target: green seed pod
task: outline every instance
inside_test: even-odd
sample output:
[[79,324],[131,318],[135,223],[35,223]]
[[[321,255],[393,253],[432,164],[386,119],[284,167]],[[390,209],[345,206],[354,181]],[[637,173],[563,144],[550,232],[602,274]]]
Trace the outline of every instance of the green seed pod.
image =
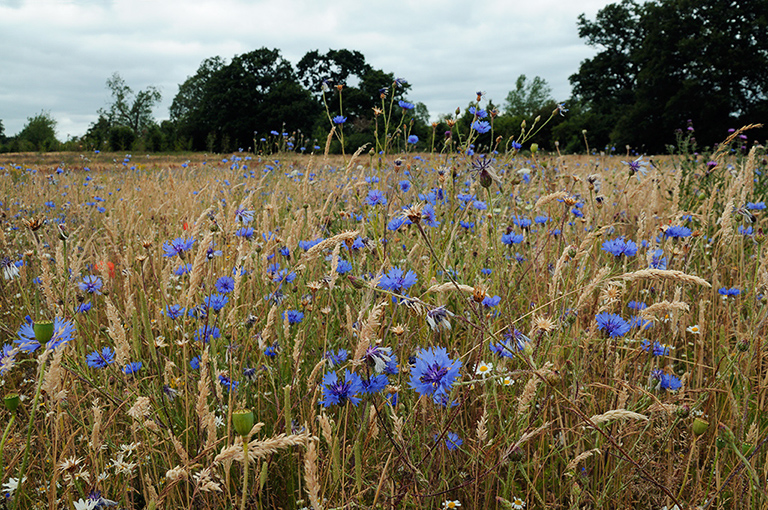
[[54,332],[54,322],[47,320],[42,320],[34,322],[33,328],[35,335],[35,339],[41,344],[45,344],[50,341],[53,336]]
[[705,420],[701,418],[696,418],[693,422],[692,426],[692,430],[695,435],[699,436],[703,434],[707,431],[709,423]]
[[254,426],[254,416],[252,410],[238,410],[233,412],[232,419],[234,428],[238,434],[245,438]]
[[530,147],[531,152],[534,154],[538,152],[539,148],[538,144],[536,143],[532,143]]
[[19,395],[14,393],[15,394],[9,394],[4,397],[4,402],[5,406],[10,412],[14,412],[20,404],[20,399]]

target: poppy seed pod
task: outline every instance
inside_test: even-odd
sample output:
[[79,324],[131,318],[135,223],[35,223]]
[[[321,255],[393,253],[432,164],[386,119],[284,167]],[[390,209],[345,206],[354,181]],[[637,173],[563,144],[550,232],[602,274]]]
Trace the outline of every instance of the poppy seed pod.
[[33,329],[35,334],[35,338],[40,344],[44,344],[51,340],[53,336],[54,332],[54,322],[49,320],[43,320],[41,321],[36,321],[33,326]]
[[254,423],[254,416],[252,410],[238,410],[233,412],[232,419],[234,428],[238,434],[245,439],[253,427]]
[[709,424],[707,421],[699,417],[697,417],[693,422],[691,427],[693,432],[697,437],[703,434],[707,431]]

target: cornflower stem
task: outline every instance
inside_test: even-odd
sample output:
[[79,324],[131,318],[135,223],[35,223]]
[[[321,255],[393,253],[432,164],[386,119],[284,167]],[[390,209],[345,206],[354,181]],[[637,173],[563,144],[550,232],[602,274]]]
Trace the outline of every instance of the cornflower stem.
[[4,448],[5,444],[15,420],[16,413],[14,412],[11,416],[11,418],[6,427],[4,433],[0,442],[0,479],[1,481],[4,471]]
[[[26,471],[27,464],[29,457],[29,453],[34,420],[38,406],[45,369],[46,362],[44,360],[40,365],[39,373],[35,395],[33,401],[32,409],[28,423],[28,430],[23,460],[19,473],[19,481],[17,489],[13,499],[13,509],[21,508],[21,500],[23,493],[23,489],[24,475]],[[42,355],[46,356],[47,352]]]

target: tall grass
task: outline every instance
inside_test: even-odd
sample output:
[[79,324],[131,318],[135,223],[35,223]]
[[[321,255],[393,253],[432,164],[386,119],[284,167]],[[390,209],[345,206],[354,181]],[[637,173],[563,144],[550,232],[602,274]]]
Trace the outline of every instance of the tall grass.
[[[386,129],[377,148],[338,157],[294,154],[163,157],[92,155],[57,167],[19,156],[2,164],[1,299],[2,392],[22,396],[18,410],[3,410],[2,480],[6,508],[86,508],[110,500],[125,508],[440,508],[460,503],[463,508],[689,508],[764,508],[766,504],[766,318],[767,259],[763,249],[765,162],[763,149],[739,150],[736,137],[711,156],[687,154],[634,161],[635,156],[566,156],[519,149],[508,140],[470,150],[477,132],[453,133],[449,143],[436,142],[431,152],[412,151],[399,110],[385,104]],[[23,325],[56,317],[75,326],[73,338],[56,349],[20,350]],[[413,374],[437,347],[459,368],[459,377],[433,398]],[[250,409],[256,422],[247,434],[232,423]],[[357,376],[375,386],[370,394],[357,388]]]

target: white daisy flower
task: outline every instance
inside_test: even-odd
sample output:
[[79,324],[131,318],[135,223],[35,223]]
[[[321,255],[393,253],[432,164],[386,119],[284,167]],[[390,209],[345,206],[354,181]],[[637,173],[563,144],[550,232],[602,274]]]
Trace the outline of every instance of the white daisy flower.
[[493,366],[491,363],[486,363],[484,360],[478,363],[476,370],[476,374],[482,377],[486,377],[488,375],[492,372]]

